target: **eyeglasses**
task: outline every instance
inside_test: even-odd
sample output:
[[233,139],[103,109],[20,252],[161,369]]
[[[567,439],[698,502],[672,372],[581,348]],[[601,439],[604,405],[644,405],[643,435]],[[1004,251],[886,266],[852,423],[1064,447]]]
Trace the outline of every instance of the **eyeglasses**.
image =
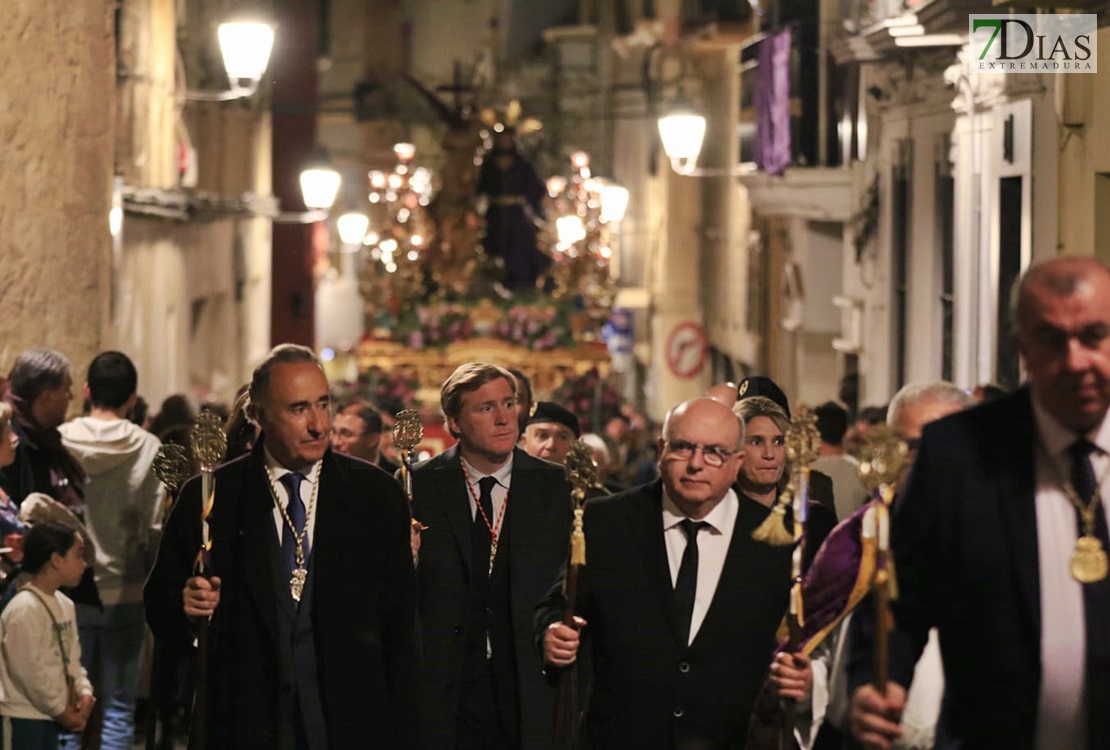
[[682,460],[690,460],[699,449],[702,454],[702,459],[707,466],[718,468],[724,465],[729,458],[735,455],[735,451],[730,451],[719,445],[705,445],[679,440],[665,442],[669,455]]

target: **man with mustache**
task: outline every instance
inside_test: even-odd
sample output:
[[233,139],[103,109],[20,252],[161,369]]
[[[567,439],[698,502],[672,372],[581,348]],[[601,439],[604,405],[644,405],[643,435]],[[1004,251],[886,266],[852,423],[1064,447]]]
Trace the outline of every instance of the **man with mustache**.
[[906,486],[896,502],[891,535],[900,592],[893,608],[896,629],[891,640],[890,679],[883,695],[872,686],[870,608],[860,608],[852,625],[857,657],[848,666],[853,689],[851,731],[866,748],[887,748],[901,732],[899,724],[917,660],[933,627],[937,628],[945,674],[945,691],[937,733],[937,747],[1110,748],[1110,580],[1107,569],[1106,507],[1110,484],[1103,481],[1110,467],[1110,271],[1094,258],[1058,257],[1030,267],[1016,286],[1010,303],[1015,341],[1029,376],[1029,384],[1014,393],[927,425]]
[[250,453],[215,470],[215,498],[209,521],[211,543],[210,577],[196,576],[192,567],[202,542],[200,481],[186,482],[166,523],[158,557],[144,590],[147,621],[162,643],[187,649],[193,641],[192,625],[210,618],[207,744],[214,748],[411,748],[416,721],[415,588],[409,541],[409,510],[399,484],[376,467],[329,450],[331,398],[322,365],[309,348],[287,344],[276,347],[255,370],[250,384],[251,414],[262,434]]
[[550,748],[554,692],[541,673],[532,644],[532,613],[566,558],[571,511],[570,489],[562,468],[533,457],[518,447],[517,380],[503,367],[482,363],[467,363],[456,369],[441,388],[441,405],[446,425],[459,443],[413,469],[413,516],[424,524],[417,571],[424,670],[421,682],[421,746],[430,750],[528,750]]

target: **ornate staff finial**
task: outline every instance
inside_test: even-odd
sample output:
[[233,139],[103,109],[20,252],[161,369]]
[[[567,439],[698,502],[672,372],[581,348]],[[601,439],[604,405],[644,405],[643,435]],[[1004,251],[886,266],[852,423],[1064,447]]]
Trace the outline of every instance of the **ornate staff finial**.
[[159,450],[152,464],[152,470],[154,474],[170,493],[175,493],[180,486],[191,474],[192,466],[188,452],[184,446],[176,444],[164,444]]
[[221,421],[215,413],[205,412],[198,416],[190,437],[192,450],[202,470],[211,470],[223,460],[227,447],[227,437],[223,430]]
[[586,554],[583,522],[584,510],[583,505],[587,490],[598,484],[599,474],[598,467],[593,458],[592,451],[588,445],[578,439],[571,447],[566,458],[565,467],[568,479],[573,488],[574,513],[570,544],[571,549],[570,562],[572,566],[586,564]]
[[798,408],[785,437],[788,458],[793,466],[799,469],[807,469],[820,456],[820,434],[816,426],[816,417],[807,407],[803,406]]
[[210,534],[209,519],[214,506],[215,494],[214,470],[226,453],[227,440],[219,417],[208,411],[198,416],[190,437],[190,442],[193,454],[201,468],[202,498],[201,514],[202,546],[196,558],[196,570],[198,574],[204,574],[209,570],[212,542]]
[[[423,422],[419,411],[415,409],[405,409],[397,413],[393,431],[393,437],[394,445],[400,450],[402,459],[402,484],[410,504],[413,500],[412,477],[412,466],[415,459],[415,447],[422,441],[424,433]],[[425,531],[428,527],[415,518],[411,518],[411,525],[418,532]],[[414,548],[414,561],[416,558],[416,553]]]
[[878,491],[884,502],[890,505],[899,476],[908,456],[908,446],[890,427],[878,427],[870,432],[862,448],[859,475],[864,485],[872,492]]
[[415,448],[422,441],[424,430],[420,412],[414,409],[406,409],[399,412],[396,416],[396,420],[393,429],[393,441],[395,446],[401,450],[407,452]]

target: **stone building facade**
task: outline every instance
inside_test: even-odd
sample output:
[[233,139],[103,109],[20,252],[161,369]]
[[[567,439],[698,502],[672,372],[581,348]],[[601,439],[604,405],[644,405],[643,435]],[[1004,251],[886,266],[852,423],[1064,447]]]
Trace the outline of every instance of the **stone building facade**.
[[108,224],[113,168],[114,112],[110,105],[115,92],[113,18],[111,0],[47,0],[5,4],[5,23],[0,26],[0,48],[5,51],[5,64],[0,67],[0,145],[5,159],[0,174],[0,296],[0,369],[3,373],[22,349],[44,346],[64,351],[82,369],[108,338],[109,288],[111,281],[111,244]]

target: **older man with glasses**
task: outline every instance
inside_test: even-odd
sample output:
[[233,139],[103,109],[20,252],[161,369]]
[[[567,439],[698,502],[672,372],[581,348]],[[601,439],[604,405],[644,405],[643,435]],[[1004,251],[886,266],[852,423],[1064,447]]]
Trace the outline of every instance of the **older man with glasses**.
[[587,504],[585,512],[587,566],[582,570],[575,610],[581,616],[575,629],[561,623],[565,602],[558,584],[537,611],[537,642],[548,670],[565,669],[576,661],[581,640],[592,645],[593,689],[583,728],[592,747],[683,748],[742,746],[753,703],[767,672],[775,631],[787,604],[791,547],[775,547],[752,540],[752,531],[766,519],[771,508],[735,492],[732,486],[743,463],[744,427],[728,407],[709,399],[696,399],[676,405],[666,417],[659,446],[659,481]]

